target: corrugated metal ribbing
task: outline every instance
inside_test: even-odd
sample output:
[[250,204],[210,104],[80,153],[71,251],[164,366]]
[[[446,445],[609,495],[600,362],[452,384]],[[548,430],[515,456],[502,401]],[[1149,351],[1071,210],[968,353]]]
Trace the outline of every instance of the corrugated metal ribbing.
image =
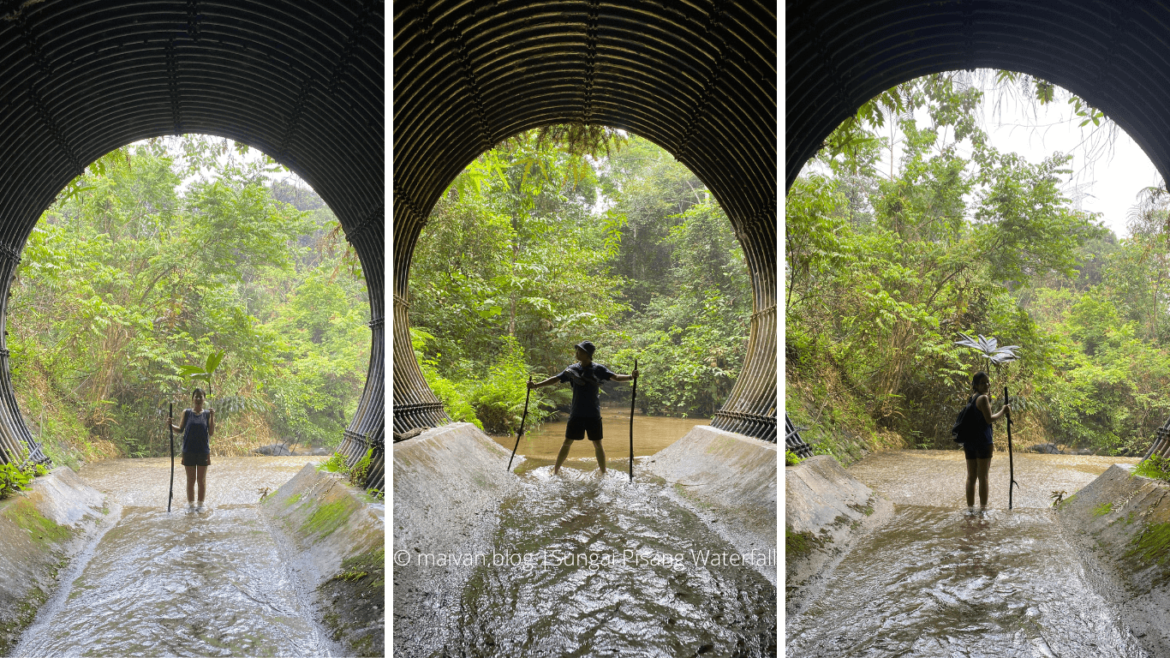
[[[373,437],[384,437],[385,413],[384,376],[385,356],[384,352],[383,281],[383,267],[380,261],[383,251],[384,206],[380,204],[371,211],[363,223],[346,236],[360,257],[364,271],[369,270],[366,278],[371,307],[371,350],[366,384],[355,415],[344,433],[344,439],[338,451],[346,457],[347,466],[351,466],[363,457],[373,445]],[[371,472],[382,469],[383,451],[376,449],[371,458]]]
[[[201,133],[230,138],[262,150],[305,179],[333,210],[362,261],[370,296],[373,346],[366,388],[346,438],[367,443],[384,432],[383,270],[384,266],[384,50],[385,4],[377,0],[238,0],[216,3],[187,0],[103,0],[99,2],[33,2],[0,0],[0,301],[6,299],[17,257],[38,219],[65,185],[98,157],[130,142],[168,134]],[[6,350],[0,347],[0,461],[19,453],[21,443],[33,445],[33,459],[44,459],[22,419],[12,389]],[[0,302],[0,325],[7,323],[7,301]]]
[[1143,149],[1164,177],[1170,176],[1170,133],[1167,129],[1165,108],[1170,101],[1170,62],[1165,55],[1170,46],[1170,4],[1163,2],[1080,0],[958,0],[950,2],[927,0],[794,0],[786,5],[786,189],[790,188],[807,161],[816,154],[825,138],[863,103],[895,85],[931,73],[979,68],[1004,69],[1032,74],[1073,91],[1117,122]]
[[776,5],[758,0],[702,0],[692,3],[651,0],[439,0],[432,2],[399,2],[394,5],[394,322],[393,407],[395,432],[442,424],[449,419],[421,375],[409,341],[408,282],[413,249],[434,204],[447,185],[478,155],[521,131],[557,123],[585,123],[627,130],[665,147],[708,186],[731,220],[751,269],[755,309],[748,357],[740,380],[715,421],[726,428],[775,441],[776,429],[775,318],[776,220]]
[[1152,455],[1157,455],[1164,458],[1170,458],[1170,419],[1168,419],[1156,432],[1155,438],[1151,446],[1143,456],[1142,460],[1148,459]]
[[785,414],[785,445],[787,450],[791,451],[801,458],[807,458],[813,456],[813,450],[807,443],[803,441],[799,434],[800,429],[795,426]]

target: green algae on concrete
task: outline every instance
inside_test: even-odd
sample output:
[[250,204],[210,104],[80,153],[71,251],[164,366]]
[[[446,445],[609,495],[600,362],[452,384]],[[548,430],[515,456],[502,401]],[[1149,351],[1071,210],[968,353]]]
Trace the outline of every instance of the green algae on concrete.
[[341,571],[319,587],[323,599],[333,601],[335,607],[323,617],[324,624],[329,628],[333,640],[345,645],[354,656],[382,656],[384,652],[384,640],[380,632],[368,632],[369,619],[384,619],[385,548],[378,548],[342,560]]
[[1170,555],[1170,523],[1148,524],[1142,532],[1131,541],[1132,549],[1126,553],[1126,557],[1136,557],[1150,563],[1165,564]]
[[77,475],[67,468],[60,468],[33,481],[32,487],[0,503],[0,592],[0,655],[7,655],[17,644],[23,631],[35,619],[38,609],[45,603],[56,586],[59,571],[65,567],[74,553],[81,548],[82,541],[95,526],[104,502],[100,493],[84,484]]
[[291,480],[264,500],[262,506],[301,551],[298,570],[314,589],[314,601],[322,622],[330,631],[332,639],[345,647],[346,655],[379,656],[384,654],[385,611],[384,602],[385,561],[383,512],[385,504],[375,500],[336,475],[317,471],[309,464]]
[[315,535],[322,537],[330,535],[345,523],[353,512],[359,508],[359,503],[352,498],[343,498],[336,501],[316,506],[309,517],[305,520],[300,529],[302,533]]
[[1112,512],[1113,502],[1109,502],[1098,506],[1093,510],[1093,516],[1103,516]]

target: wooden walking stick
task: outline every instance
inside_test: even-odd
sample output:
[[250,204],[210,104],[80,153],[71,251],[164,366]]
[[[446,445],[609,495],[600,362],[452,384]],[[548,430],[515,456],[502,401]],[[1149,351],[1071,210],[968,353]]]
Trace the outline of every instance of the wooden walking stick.
[[[637,384],[637,378],[635,374],[633,382],[631,401],[630,433],[629,466],[629,474],[630,484],[633,480],[633,466],[634,460],[633,437],[633,426]],[[637,359],[635,359],[635,366],[634,371],[638,371],[637,364]]]
[[174,462],[173,409],[173,403],[169,403],[168,408],[168,429],[170,433],[171,472],[170,483],[170,487],[168,497],[168,514],[171,510],[171,504],[173,497]]
[[[522,417],[522,421],[517,436],[516,444],[510,458],[507,470],[509,471],[516,452],[518,448],[519,441],[524,432],[524,426],[526,418],[530,394],[532,389],[529,387],[527,391],[524,410]],[[531,375],[528,382],[532,384],[532,379]]]
[[1007,420],[1007,428],[1009,451],[1009,510],[1012,509],[1012,501],[1013,487],[1019,485],[1014,479],[1014,467],[1011,430],[1012,422],[1010,411],[1010,399],[1006,385],[1004,389],[1005,395],[1005,401]]

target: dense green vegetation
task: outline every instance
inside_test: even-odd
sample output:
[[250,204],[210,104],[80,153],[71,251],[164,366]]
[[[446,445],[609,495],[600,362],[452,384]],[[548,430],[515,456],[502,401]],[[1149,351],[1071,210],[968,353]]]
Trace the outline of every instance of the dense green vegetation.
[[217,410],[218,430],[211,447],[218,454],[237,454],[275,440],[335,445],[358,402],[369,354],[368,306],[362,274],[333,215],[310,189],[288,182],[277,163],[224,140],[190,136],[126,146],[101,158],[67,188],[41,219],[28,240],[12,288],[8,326],[13,380],[25,418],[53,461],[69,464],[102,457],[165,455],[169,450],[165,421],[168,403],[174,403],[176,416],[190,404],[190,389],[209,383],[181,375],[183,366],[204,366],[209,355],[222,351],[225,358],[212,377],[209,405]]
[[[954,447],[948,432],[970,389],[971,375],[986,364],[974,351],[955,345],[961,334],[995,336],[1001,345],[1018,345],[1020,360],[992,370],[992,391],[1001,402],[1005,383],[1013,394],[1014,439],[1025,444],[1046,441],[1116,453],[1143,451],[1170,411],[1170,399],[1164,393],[1170,383],[1170,321],[1166,299],[1168,204],[1156,197],[1131,217],[1131,236],[1121,240],[1073,204],[1061,189],[1069,176],[1069,156],[1057,152],[1039,163],[993,148],[973,117],[984,96],[979,89],[957,85],[953,75],[942,74],[907,83],[882,95],[837,130],[788,193],[786,215],[786,409],[817,449],[848,460],[857,447]],[[889,139],[887,121],[894,122],[903,140],[895,160]],[[1086,123],[1100,121],[1100,113],[1071,98]],[[1053,101],[1053,86],[1037,80],[1038,101]],[[1002,425],[996,432],[996,441],[1007,443]]]
[[[637,401],[646,413],[710,417],[730,392],[744,359],[752,302],[746,264],[729,222],[704,185],[672,156],[646,140],[613,132],[568,127],[522,134],[476,159],[452,184],[437,204],[417,246],[411,268],[411,317],[414,347],[428,382],[455,419],[470,421],[495,434],[513,431],[519,423],[529,375],[542,378],[558,373],[574,360],[573,345],[588,338],[599,347],[594,359],[623,374],[631,371],[636,357],[641,373]],[[568,386],[535,390],[527,422],[538,421],[569,400]],[[628,386],[603,386],[603,402],[627,399]]]

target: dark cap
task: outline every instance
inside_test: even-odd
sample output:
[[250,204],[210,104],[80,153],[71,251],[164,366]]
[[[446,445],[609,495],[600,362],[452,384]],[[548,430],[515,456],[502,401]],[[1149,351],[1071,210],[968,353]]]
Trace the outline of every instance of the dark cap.
[[575,347],[584,351],[588,353],[590,357],[592,357],[596,349],[593,343],[587,340],[578,343]]

